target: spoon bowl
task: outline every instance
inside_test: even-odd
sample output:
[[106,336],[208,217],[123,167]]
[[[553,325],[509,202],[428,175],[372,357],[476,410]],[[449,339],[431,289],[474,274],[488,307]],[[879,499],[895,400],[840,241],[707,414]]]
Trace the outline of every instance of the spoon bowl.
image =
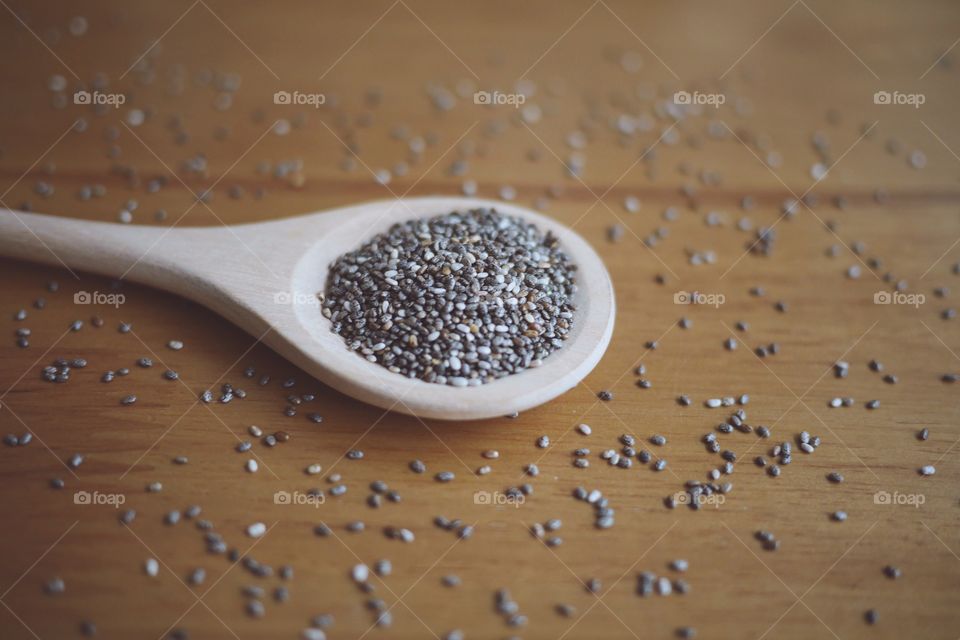
[[[0,209],[0,255],[74,268],[150,285],[185,296],[225,317],[321,381],[350,396],[385,409],[433,419],[464,420],[488,418],[525,410],[547,402],[573,387],[593,369],[609,344],[614,324],[615,304],[611,280],[599,256],[578,234],[558,222],[526,208],[502,202],[456,197],[421,197],[368,203],[273,221],[215,228],[166,228],[91,222]],[[517,216],[558,238],[560,247],[577,267],[574,317],[564,345],[544,359],[542,365],[477,386],[459,387],[430,383],[396,374],[348,349],[322,314],[317,294],[324,291],[331,262],[398,222],[477,208],[494,208],[505,215]]]

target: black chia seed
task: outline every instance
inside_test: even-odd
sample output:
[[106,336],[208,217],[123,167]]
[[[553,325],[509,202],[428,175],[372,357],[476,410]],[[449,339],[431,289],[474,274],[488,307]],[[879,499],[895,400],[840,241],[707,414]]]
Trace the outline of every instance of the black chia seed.
[[350,349],[396,373],[434,383],[456,386],[475,386],[542,364],[543,359],[562,346],[571,325],[576,267],[560,249],[556,238],[519,218],[501,214],[491,209],[478,209],[396,224],[387,233],[378,235],[357,250],[340,257],[331,265],[322,312]]

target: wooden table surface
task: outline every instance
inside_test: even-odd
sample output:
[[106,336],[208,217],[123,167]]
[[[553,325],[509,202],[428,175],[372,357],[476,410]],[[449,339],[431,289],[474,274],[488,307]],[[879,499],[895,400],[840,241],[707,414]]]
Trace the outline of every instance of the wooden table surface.
[[[960,635],[957,389],[940,378],[960,368],[958,324],[943,317],[957,286],[960,189],[957,68],[960,9],[954,2],[633,3],[611,0],[556,2],[246,2],[7,2],[0,9],[0,201],[10,208],[113,222],[134,199],[133,224],[205,226],[271,219],[379,198],[459,193],[464,179],[476,180],[479,195],[498,198],[506,185],[528,206],[546,197],[546,213],[575,227],[603,256],[615,283],[619,314],[611,347],[594,372],[562,398],[512,419],[448,424],[383,412],[327,389],[201,306],[146,287],[3,259],[0,308],[10,321],[0,345],[0,434],[34,434],[29,447],[1,447],[0,638],[80,637],[82,621],[92,621],[103,638],[158,638],[182,628],[193,638],[293,638],[319,613],[336,617],[328,638],[434,638],[459,628],[470,638],[669,638],[688,625],[702,638],[955,638]],[[724,504],[668,510],[662,500],[723,463],[699,441],[733,410],[704,408],[706,398],[747,393],[749,423],[772,427],[771,440],[740,433],[719,436],[739,459]],[[263,579],[225,556],[210,554],[195,523],[163,524],[166,512],[196,504],[229,546],[275,569]],[[669,463],[665,470],[611,468],[598,456],[623,434],[667,436],[665,447],[644,446]],[[769,477],[752,459],[805,430],[823,439],[814,455],[797,452],[778,478]],[[639,572],[681,578],[667,563],[687,558],[688,595],[638,597]],[[318,506],[275,504],[274,493],[325,488],[335,472],[349,491]],[[102,113],[72,102],[73,91],[92,87],[98,73],[127,101]],[[667,106],[677,89],[724,95],[725,103],[674,121]],[[613,529],[595,529],[592,507],[571,497],[576,486],[601,490],[617,514]],[[515,92],[518,81],[537,109],[474,105],[474,90]],[[365,595],[350,579],[351,566],[391,559],[394,571]],[[250,425],[291,434],[289,443],[235,452]],[[535,489],[520,506],[478,504],[476,496],[527,482]],[[89,360],[64,385],[44,382],[40,369],[60,358]],[[226,382],[247,390],[246,400],[198,405],[197,393]],[[512,629],[494,606],[496,589],[508,588],[528,624]],[[740,219],[776,229],[768,256],[746,252],[756,233],[737,228]],[[528,533],[530,525],[559,517],[563,545],[549,548]],[[323,93],[323,108],[273,104],[275,91]],[[900,279],[922,305],[873,303]],[[262,620],[245,614],[244,585],[266,588]],[[123,293],[123,305],[75,305],[76,292]],[[402,502],[366,506],[375,479],[400,492]],[[469,540],[433,525],[438,514],[476,525]],[[680,290],[723,296],[719,306],[673,304]],[[923,105],[874,104],[877,91],[923,95]],[[383,599],[393,625],[374,629],[370,597]],[[283,414],[289,394],[316,394],[293,418]],[[78,491],[124,500],[123,506],[77,503]],[[766,552],[753,535],[760,529],[775,533],[780,550]],[[409,544],[386,537],[385,527],[407,527],[417,538]],[[590,468],[574,469],[572,449],[590,447]],[[371,174],[407,162],[386,186]],[[873,358],[899,381],[890,385],[867,366]],[[716,264],[691,265],[691,254],[715,251]],[[77,198],[84,185],[104,185],[103,197]],[[32,329],[29,349],[15,346],[18,327]],[[122,367],[131,374],[104,385],[102,372]],[[270,530],[257,541],[244,534],[258,520]],[[752,349],[776,342],[780,353],[760,359]],[[414,159],[402,135],[427,141]],[[69,21],[81,14],[87,32],[72,36]],[[837,359],[851,363],[845,380],[832,374]],[[161,562],[157,578],[144,575],[149,556]],[[829,399],[850,396],[854,407],[831,409]],[[819,183],[810,172],[818,161],[831,168]],[[285,583],[290,600],[276,603],[271,591]],[[56,576],[66,583],[62,594],[44,593]],[[793,216],[782,216],[784,203],[803,196]],[[129,528],[117,520],[128,507],[138,512]],[[206,582],[190,586],[187,576],[200,566]],[[427,463],[423,476],[407,469],[414,457]],[[636,387],[641,362],[653,387]],[[457,474],[447,485],[432,479],[442,469]],[[635,214],[623,206],[631,194],[643,203]],[[261,462],[256,475],[243,471],[251,455]],[[323,465],[323,477],[303,473],[311,462]],[[896,581],[883,575],[886,564],[903,570]],[[578,176],[569,175],[562,162],[583,163]],[[450,573],[463,580],[455,589],[440,583]],[[180,372],[179,383],[162,379],[166,367]],[[584,588],[591,577],[603,582],[597,595]],[[277,577],[282,564],[294,567],[292,580]],[[65,463],[78,452],[86,459],[76,470]],[[572,430],[580,422],[593,427],[589,438]],[[873,627],[863,617],[873,607],[880,617]],[[642,242],[663,227],[655,247]]]

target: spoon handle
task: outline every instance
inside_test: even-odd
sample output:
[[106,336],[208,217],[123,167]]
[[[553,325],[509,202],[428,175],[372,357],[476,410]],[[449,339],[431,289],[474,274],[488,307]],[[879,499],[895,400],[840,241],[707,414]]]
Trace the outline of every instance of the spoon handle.
[[120,277],[140,260],[149,254],[151,246],[157,243],[164,230],[159,228],[127,226],[0,209],[0,255],[8,257],[92,272],[111,277]]
[[194,272],[203,256],[189,250],[189,237],[201,234],[202,230],[187,229],[183,230],[146,226],[134,226],[82,220],[23,212],[0,208],[0,256],[65,267],[69,270],[80,270],[115,278],[129,279],[171,290],[172,279]]

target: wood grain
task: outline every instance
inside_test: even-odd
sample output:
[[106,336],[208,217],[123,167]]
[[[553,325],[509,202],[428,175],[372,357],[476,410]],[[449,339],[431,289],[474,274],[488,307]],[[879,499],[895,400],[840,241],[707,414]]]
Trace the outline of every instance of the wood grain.
[[[952,2],[647,3],[601,2],[202,2],[9,3],[1,18],[0,199],[4,207],[111,222],[129,199],[138,200],[133,223],[197,227],[271,220],[395,195],[459,195],[462,181],[449,167],[462,157],[483,198],[510,184],[524,207],[560,184],[545,213],[582,234],[604,259],[617,295],[617,321],[610,350],[583,383],[556,400],[516,418],[450,424],[384,412],[323,386],[221,317],[185,299],[147,287],[13,260],[1,260],[0,309],[29,312],[0,345],[0,433],[34,433],[29,447],[0,447],[0,502],[4,507],[0,585],[0,638],[77,638],[81,620],[93,620],[103,638],[158,638],[177,626],[196,638],[293,638],[319,612],[337,617],[329,638],[432,638],[458,627],[470,638],[671,638],[682,624],[696,626],[699,638],[955,638],[960,634],[956,390],[939,376],[959,370],[957,322],[941,318],[956,296],[935,297],[934,287],[958,288],[951,266],[960,259],[956,54],[958,12]],[[773,428],[770,443],[742,433],[721,438],[739,457],[730,494],[719,508],[666,510],[662,499],[721,463],[699,441],[727,415],[701,406],[705,398],[749,393],[749,421]],[[273,566],[294,565],[289,603],[267,599],[264,620],[244,615],[243,585],[279,586],[207,551],[192,522],[163,525],[164,513],[198,503],[228,545]],[[726,105],[681,122],[660,143],[669,121],[624,139],[609,126],[622,113],[653,113],[640,96],[647,85],[664,99],[679,89],[724,93]],[[510,92],[521,77],[535,82],[542,119],[525,127],[513,108],[481,108],[462,98],[450,112],[432,107],[428,84]],[[666,435],[667,470],[611,468],[596,457],[623,433]],[[100,116],[79,105],[54,106],[48,79],[63,74],[70,93],[101,71],[129,100]],[[394,575],[372,582],[395,618],[390,629],[369,629],[375,617],[348,576],[352,564],[391,558]],[[275,504],[274,495],[330,485],[303,472],[313,462],[342,475],[349,492],[318,507]],[[667,562],[688,558],[691,594],[641,599],[635,591],[639,571],[670,575]],[[824,439],[814,455],[798,454],[775,480],[750,462],[804,429]],[[436,141],[384,188],[370,173],[410,158],[406,143],[390,135],[397,124]],[[276,448],[253,444],[261,471],[248,475],[236,446],[252,424],[292,436]],[[591,507],[570,497],[575,486],[602,490],[616,512],[616,527],[599,532]],[[129,528],[119,525],[117,508],[73,503],[76,491],[120,493],[139,516]],[[919,306],[873,304],[886,273],[926,298]],[[527,480],[535,490],[522,506],[476,504],[476,492],[500,492]],[[746,252],[755,236],[734,226],[742,215],[777,232],[769,257]],[[217,109],[218,90],[197,80],[204,70],[242,78],[228,110]],[[43,382],[39,371],[58,357],[88,359],[66,385]],[[508,587],[529,625],[512,630],[493,607],[495,589]],[[290,393],[314,393],[323,424],[282,414]],[[196,404],[197,392],[226,382],[245,388],[249,396],[225,405]],[[272,104],[274,91],[323,92],[328,104],[317,110]],[[548,549],[526,533],[530,524],[560,517],[563,545]],[[588,133],[581,180],[566,175],[574,129]],[[369,483],[380,478],[401,494],[403,502],[366,507]],[[811,176],[816,132],[829,141],[827,177],[816,184]],[[873,104],[876,91],[923,93],[922,107]],[[74,305],[77,291],[123,293],[118,307]],[[673,295],[682,291],[724,295],[723,305],[678,307]],[[432,525],[437,514],[477,525],[469,541]],[[918,506],[877,504],[882,491],[924,498]],[[761,528],[777,534],[780,550],[766,553],[752,535]],[[67,33],[68,20],[81,11],[91,26],[82,38]],[[817,200],[781,219],[782,204],[805,193]],[[384,527],[407,527],[417,535],[412,545],[387,538]],[[618,62],[627,50],[643,58],[639,73],[626,73]],[[487,477],[472,474],[492,447],[501,452]],[[866,365],[874,357],[899,379],[888,385]],[[573,468],[571,450],[590,447],[590,469]],[[145,577],[141,564],[152,555],[164,563],[157,579]],[[47,596],[42,586],[56,575],[67,583],[64,595]],[[713,250],[717,264],[692,267],[688,255]],[[129,366],[131,375],[103,385],[102,371]],[[272,528],[259,542],[243,533],[256,520]],[[273,166],[302,159],[293,176],[275,177]],[[182,584],[196,566],[208,571],[204,586]],[[185,72],[181,95],[167,93],[178,64]],[[105,185],[106,196],[80,201],[80,188]],[[142,126],[123,125],[132,107],[148,111]],[[838,358],[851,362],[848,378],[835,378],[830,367]],[[266,387],[242,375],[248,365],[272,378]],[[277,118],[298,122],[286,136],[270,132]],[[640,242],[660,226],[670,232],[653,248]],[[14,330],[30,327],[30,348],[16,348]],[[780,353],[758,360],[751,349],[774,342]],[[770,169],[761,162],[767,149],[781,153],[783,164]],[[603,581],[602,601],[583,588],[590,577]],[[350,172],[341,168],[349,147],[361,157]],[[73,473],[62,463],[76,452],[87,458]],[[857,399],[850,409],[826,407],[837,396]],[[628,194],[642,199],[638,214],[622,208]],[[926,154],[921,171],[907,164],[914,149]],[[452,484],[432,480],[440,469],[457,473]],[[440,585],[446,573],[463,578],[455,590]],[[887,563],[904,570],[898,581],[882,575]],[[406,466],[416,456],[429,472],[418,476]],[[560,602],[577,607],[572,619],[555,613]],[[640,362],[653,388],[635,386]],[[606,238],[615,223],[626,231],[616,244]],[[571,430],[583,421],[594,429],[588,439]],[[363,520],[367,531],[348,534],[345,524]],[[725,225],[707,225],[710,211],[722,212]],[[181,373],[180,383],[161,378],[167,366]],[[871,607],[881,615],[873,628],[862,617]],[[732,352],[722,346],[731,334],[743,342]],[[837,508],[850,514],[843,524],[828,519]],[[213,186],[213,199],[198,205],[197,194]],[[150,370],[134,365],[144,355],[157,362]],[[158,38],[141,67],[125,73]],[[917,475],[924,464],[936,464],[936,476]],[[672,205],[681,215],[671,223],[661,216]],[[614,392],[613,402],[597,402],[601,388]],[[351,448],[365,451],[363,461],[343,457]],[[171,338],[185,341],[182,352],[165,348]],[[551,449],[534,447],[540,435],[550,435]],[[827,483],[831,471],[844,473],[842,485]],[[119,399],[132,392],[139,402],[123,408]],[[523,476],[528,463],[539,465],[539,477]],[[674,401],[683,392],[695,400],[688,408]],[[336,535],[313,535],[323,521]],[[88,129],[70,131],[81,115]]]

